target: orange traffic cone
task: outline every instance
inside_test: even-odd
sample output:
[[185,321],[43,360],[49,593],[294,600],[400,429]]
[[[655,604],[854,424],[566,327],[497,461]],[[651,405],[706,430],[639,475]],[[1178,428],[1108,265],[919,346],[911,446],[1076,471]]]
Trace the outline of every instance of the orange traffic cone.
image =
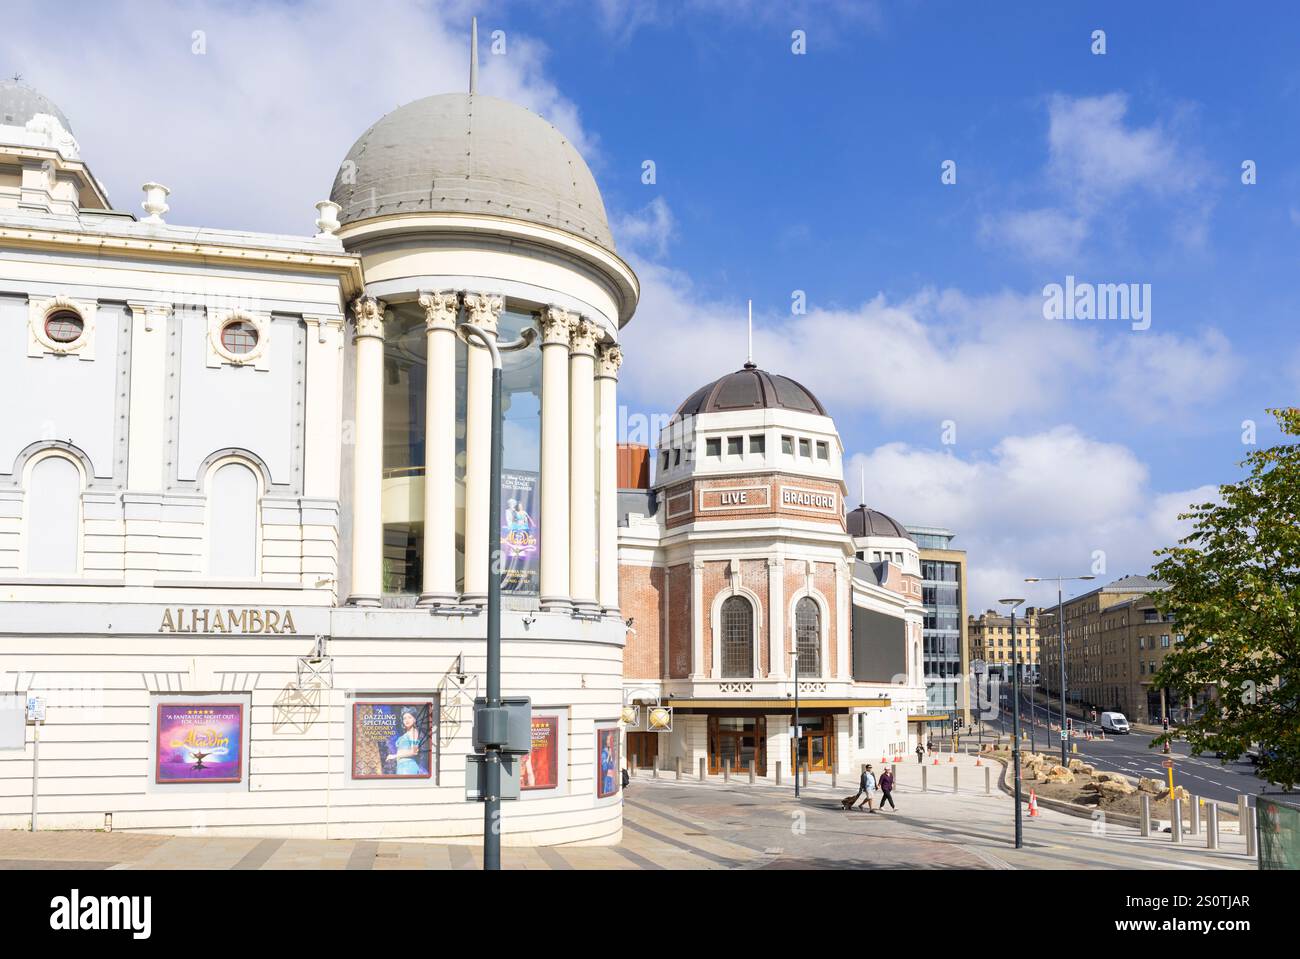
[[978,754],[977,756],[977,760],[975,766],[978,767],[982,766],[982,760]]
[[937,757],[935,757],[933,761],[933,765],[939,765],[939,761]]
[[1039,813],[1037,804],[1035,791],[1031,789],[1030,797],[1028,807],[1030,817],[1038,817]]
[[950,754],[949,759],[949,763],[953,763],[955,762],[955,758],[954,756]]
[[889,761],[888,757],[884,756],[882,756],[881,760],[881,764],[884,765],[888,765]]

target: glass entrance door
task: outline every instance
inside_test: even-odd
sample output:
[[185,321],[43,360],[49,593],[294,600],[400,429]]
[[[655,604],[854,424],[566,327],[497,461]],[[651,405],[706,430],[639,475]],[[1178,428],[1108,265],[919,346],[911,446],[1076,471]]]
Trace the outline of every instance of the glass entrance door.
[[708,720],[708,766],[711,774],[721,774],[728,763],[732,772],[738,774],[746,774],[752,761],[757,776],[766,776],[766,740],[765,719],[761,717],[728,717],[710,716]]
[[806,718],[801,717],[802,736],[798,744],[798,758],[794,761],[794,748],[792,743],[791,755],[797,769],[802,769],[806,763],[810,772],[830,772],[834,761],[833,723],[831,717],[822,716]]

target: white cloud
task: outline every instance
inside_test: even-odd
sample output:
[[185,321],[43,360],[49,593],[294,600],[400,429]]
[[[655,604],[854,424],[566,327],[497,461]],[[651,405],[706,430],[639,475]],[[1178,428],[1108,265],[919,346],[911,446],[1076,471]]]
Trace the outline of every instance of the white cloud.
[[667,255],[669,242],[676,232],[675,219],[666,201],[661,197],[656,197],[638,212],[615,217],[611,227],[618,247],[626,253],[625,247],[661,259]]
[[[52,29],[47,4],[6,5],[0,40],[0,60],[54,100],[69,117],[85,157],[118,207],[139,212],[140,184],[155,179],[173,188],[171,222],[299,233],[313,233],[314,202],[327,197],[340,162],[356,138],[384,114],[402,104],[431,94],[468,89],[470,4],[372,0],[362,8],[346,0],[321,0],[305,7],[294,4],[231,5],[212,0],[177,3],[137,0],[129,4],[81,3],[60,6],[59,22],[76,24],[76,44]],[[504,57],[490,54],[489,23],[480,22],[480,90],[525,105],[557,125],[592,162],[597,147],[582,127],[577,108],[546,78],[544,45],[511,31]],[[194,31],[203,31],[206,54],[192,53]]]
[[1071,426],[1060,426],[1035,434],[1005,437],[987,453],[964,456],[895,443],[852,457],[846,467],[850,477],[865,469],[868,504],[908,524],[945,526],[958,534],[953,546],[967,550],[970,578],[969,610],[976,613],[1006,595],[1024,595],[1040,605],[1048,600],[1046,587],[1023,584],[1024,577],[1054,574],[1078,575],[1092,572],[1101,550],[1105,566],[1097,572],[1099,585],[1130,573],[1149,573],[1153,549],[1174,544],[1187,527],[1175,517],[1192,503],[1214,499],[1215,487],[1157,493],[1150,490],[1148,469],[1127,446],[1093,440]]
[[1138,195],[1178,203],[1172,214],[1171,237],[1183,247],[1200,248],[1206,244],[1212,203],[1205,198],[1189,205],[1187,199],[1205,178],[1205,164],[1197,152],[1180,141],[1165,122],[1143,126],[1128,122],[1129,99],[1120,92],[1100,96],[1076,98],[1058,94],[1048,100],[1047,160],[1044,187],[1054,198],[1049,205],[988,215],[981,220],[978,237],[988,245],[1004,247],[1029,260],[1059,262],[1078,258],[1102,217],[1108,218],[1108,235],[1124,220],[1120,199]]
[[[1212,330],[1194,338],[1149,331],[1134,333],[1123,323],[1043,320],[1041,293],[968,296],[958,291],[926,291],[893,303],[881,293],[856,307],[812,306],[806,315],[775,314],[756,304],[754,348],[758,365],[803,381],[838,418],[864,412],[886,422],[931,422],[937,434],[940,420],[956,419],[959,431],[1000,429],[1027,416],[1046,417],[1086,394],[1090,407],[1145,421],[1174,422],[1220,398],[1241,368],[1226,338]],[[723,302],[698,291],[688,275],[659,263],[631,257],[643,284],[638,316],[623,333],[627,359],[622,378],[625,394],[656,410],[670,410],[701,384],[740,367],[747,353],[744,302]]]

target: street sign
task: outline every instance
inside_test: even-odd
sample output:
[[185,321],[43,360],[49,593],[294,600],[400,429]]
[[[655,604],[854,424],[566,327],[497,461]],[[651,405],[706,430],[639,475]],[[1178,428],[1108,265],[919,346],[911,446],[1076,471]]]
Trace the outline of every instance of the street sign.
[[27,721],[32,723],[39,722],[45,722],[46,718],[46,700],[42,697],[28,697],[26,705]]
[[1162,766],[1165,768],[1171,769],[1175,766],[1173,760],[1166,759],[1162,762]]
[[1067,741],[1068,737],[1068,733],[1066,729],[1062,729],[1060,733],[1060,738],[1062,742]]
[[[480,754],[467,754],[466,759],[465,782],[465,801],[484,801],[486,797],[487,770],[484,756]],[[501,794],[499,798],[503,800],[518,800],[520,796],[520,773],[522,764],[517,756],[502,754],[500,758],[501,768],[500,780],[501,786]]]

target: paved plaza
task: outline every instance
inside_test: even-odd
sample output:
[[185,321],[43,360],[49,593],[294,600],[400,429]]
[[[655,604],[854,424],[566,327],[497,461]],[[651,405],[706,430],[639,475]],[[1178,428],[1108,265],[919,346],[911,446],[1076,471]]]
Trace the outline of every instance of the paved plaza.
[[[1141,838],[1135,830],[1043,809],[1038,818],[1024,818],[1024,849],[1013,849],[1012,801],[997,789],[998,765],[976,767],[974,757],[959,756],[955,762],[926,767],[927,791],[921,791],[921,766],[899,763],[898,810],[879,813],[843,812],[838,801],[854,789],[815,775],[796,802],[790,782],[778,788],[771,780],[750,785],[746,777],[677,780],[671,771],[656,779],[643,770],[625,792],[624,840],[617,846],[503,847],[503,867],[509,869],[798,869],[811,868],[920,869],[1252,869],[1242,836],[1225,831],[1217,851],[1206,851],[1204,835],[1186,837],[1180,846],[1165,835]],[[480,847],[407,841],[368,841],[86,832],[0,833],[0,869],[468,869],[481,867]],[[985,794],[985,768],[991,769],[991,793]],[[953,791],[954,768],[959,790]]]

